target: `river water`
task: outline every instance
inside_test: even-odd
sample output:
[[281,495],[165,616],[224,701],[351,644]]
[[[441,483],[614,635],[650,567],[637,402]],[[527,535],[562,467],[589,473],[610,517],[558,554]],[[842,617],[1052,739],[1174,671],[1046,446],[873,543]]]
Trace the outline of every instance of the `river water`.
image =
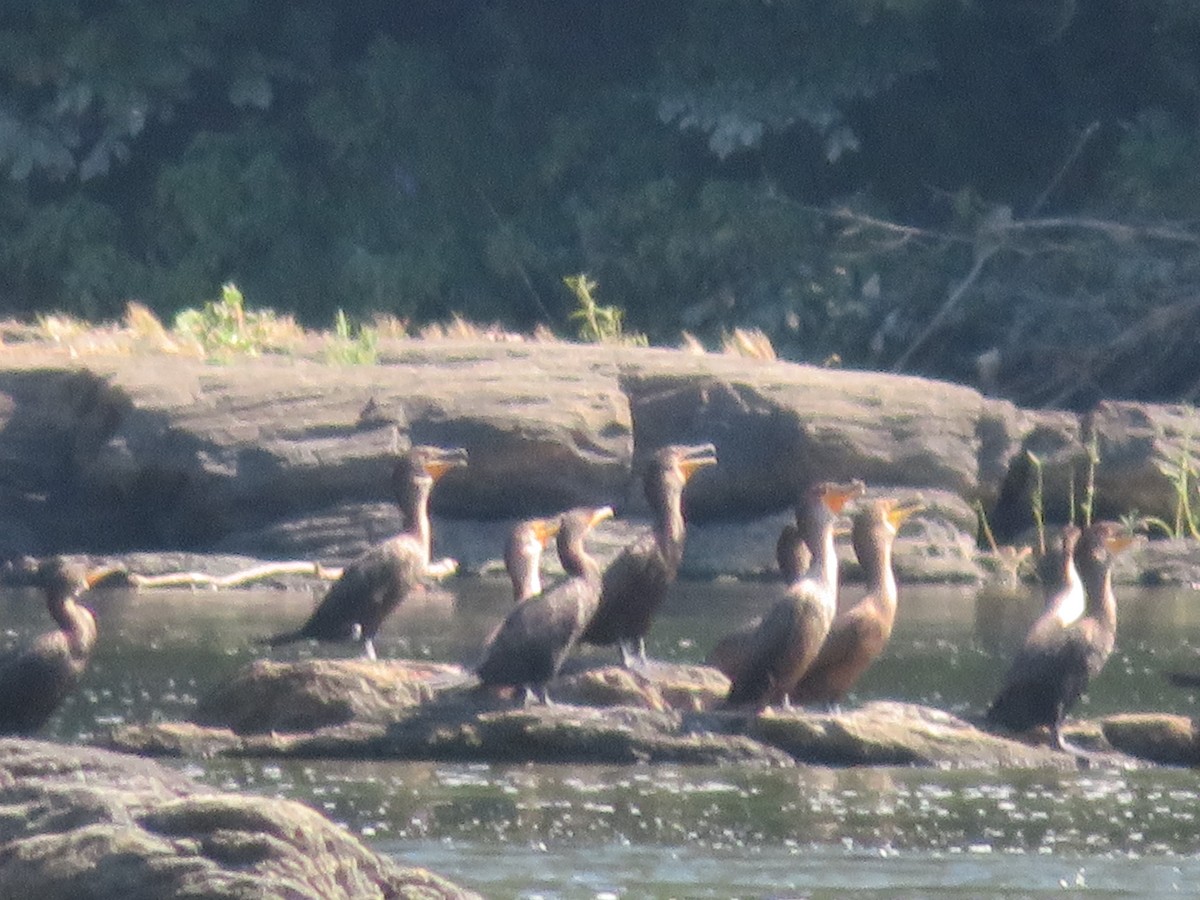
[[[965,772],[903,768],[770,770],[668,766],[588,767],[370,762],[191,760],[173,763],[206,784],[302,799],[386,853],[437,870],[491,897],[555,898],[762,897],[1138,897],[1200,894],[1200,774],[1177,769]],[[249,639],[301,621],[317,598],[315,591],[96,591],[87,600],[97,615],[102,640],[84,683],[46,729],[53,740],[87,741],[118,722],[184,718],[198,697],[262,651]],[[853,702],[878,698],[911,700],[961,712],[979,711],[994,691],[1005,659],[1038,606],[1033,597],[998,599],[969,587],[904,586],[897,626],[886,657],[866,675]],[[1198,692],[1173,688],[1160,675],[1165,667],[1200,667],[1200,596],[1189,590],[1122,590],[1118,650],[1078,711],[1083,716],[1131,709],[1194,713]],[[381,655],[468,662],[509,605],[507,581],[463,577],[410,602],[387,624],[376,645]],[[657,658],[697,662],[720,634],[759,611],[770,588],[765,584],[680,582],[652,634],[648,649]],[[31,591],[0,591],[0,643],[11,644],[48,627],[43,605]],[[279,658],[345,651],[304,646],[275,651]]]

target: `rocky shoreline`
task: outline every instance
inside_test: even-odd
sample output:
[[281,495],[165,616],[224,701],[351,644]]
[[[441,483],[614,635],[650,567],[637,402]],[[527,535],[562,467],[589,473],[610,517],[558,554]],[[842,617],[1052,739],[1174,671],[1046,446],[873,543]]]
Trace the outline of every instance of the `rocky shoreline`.
[[[1046,522],[1065,522],[1084,497],[1089,454],[1095,451],[1094,515],[1109,518],[1135,514],[1175,521],[1181,467],[1194,465],[1195,412],[1180,406],[1105,402],[1084,414],[1021,409],[966,387],[926,379],[681,351],[565,343],[395,340],[381,344],[378,366],[341,366],[282,356],[250,358],[225,367],[163,354],[71,356],[56,347],[4,346],[0,366],[0,560],[68,551],[108,556],[143,551],[342,563],[396,527],[396,514],[387,487],[394,440],[465,446],[472,465],[445,478],[433,499],[437,551],[473,573],[495,560],[510,520],[581,504],[614,505],[618,520],[597,534],[600,545],[619,546],[646,516],[636,477],[645,454],[664,443],[713,441],[721,464],[695,478],[686,497],[691,527],[683,569],[684,577],[753,576],[771,569],[773,540],[799,487],[813,480],[863,478],[873,494],[921,495],[928,509],[908,527],[896,561],[901,578],[979,582],[991,562],[977,547],[977,507],[983,508],[999,543],[1028,542],[1032,536],[1030,452],[1040,460]],[[1180,583],[1200,582],[1200,542],[1152,543],[1143,559],[1133,554],[1117,576]]]
[[[47,347],[0,347],[0,580],[21,584],[27,558],[62,553],[122,566],[135,587],[152,575],[194,572],[201,581],[290,560],[253,586],[311,584],[395,528],[397,517],[386,487],[396,441],[466,446],[471,466],[447,475],[434,495],[435,549],[468,575],[493,569],[513,518],[584,504],[612,504],[619,518],[596,531],[592,551],[604,563],[646,525],[636,474],[646,453],[665,443],[713,441],[721,461],[690,484],[684,578],[759,578],[774,572],[775,539],[800,486],[817,479],[865,479],[872,495],[920,496],[927,508],[896,544],[899,580],[981,583],[1006,567],[976,540],[980,507],[1002,545],[1032,541],[1031,454],[1037,455],[1047,522],[1064,522],[1078,506],[1093,455],[1096,517],[1154,515],[1173,522],[1182,472],[1193,466],[1191,409],[1107,401],[1084,415],[1024,410],[965,387],[921,379],[720,356],[621,347],[445,340],[388,342],[376,367],[341,367],[275,356],[222,367],[170,356],[99,355],[77,358]],[[526,708],[509,698],[482,695],[457,666],[402,661],[312,660],[281,664],[260,659],[202,700],[191,721],[121,725],[101,742],[125,755],[25,741],[0,741],[0,806],[12,828],[0,835],[0,898],[204,895],[470,897],[439,877],[391,864],[300,805],[215,794],[135,756],[267,756],[511,761],[1074,769],[1078,757],[991,734],[941,710],[888,701],[842,711],[799,710],[747,716],[716,709],[728,686],[719,672],[702,666],[661,666],[641,675],[608,665],[578,664],[554,685],[555,706]],[[1066,735],[1102,766],[1200,765],[1200,740],[1187,717],[1133,713],[1070,726]],[[1118,582],[1200,584],[1200,541],[1181,539],[1146,542],[1115,567]],[[73,859],[89,859],[100,875],[90,879]],[[847,553],[846,578],[858,577]]]

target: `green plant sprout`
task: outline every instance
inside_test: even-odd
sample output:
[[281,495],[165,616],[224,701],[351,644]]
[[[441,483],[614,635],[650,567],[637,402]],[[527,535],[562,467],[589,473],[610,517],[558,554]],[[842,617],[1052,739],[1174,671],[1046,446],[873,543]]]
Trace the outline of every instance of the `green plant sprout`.
[[1032,552],[1032,548],[1024,545],[1017,547],[1007,545],[999,546],[990,527],[985,508],[980,500],[976,500],[974,506],[979,524],[990,549],[992,557],[1003,575],[1002,582],[1009,587],[1015,586],[1018,580],[1021,567]]
[[347,365],[372,365],[378,361],[378,335],[376,329],[361,325],[356,328],[350,322],[343,309],[339,308],[335,317],[334,334],[327,339],[325,353],[327,361]]
[[1086,446],[1087,456],[1087,463],[1084,498],[1081,507],[1083,518],[1083,527],[1091,526],[1094,514],[1095,492],[1095,474],[1100,461],[1098,436],[1093,432]]
[[1192,434],[1190,427],[1183,433],[1177,462],[1169,468],[1168,475],[1175,494],[1174,525],[1169,524],[1159,517],[1143,517],[1143,522],[1149,527],[1157,528],[1170,537],[1180,537],[1189,536],[1195,539],[1200,539],[1200,522],[1192,508],[1191,495],[1197,473],[1191,459],[1191,442]]
[[173,330],[182,336],[196,341],[206,354],[221,361],[237,354],[255,356],[276,344],[273,338],[282,326],[272,311],[246,311],[243,294],[232,281],[223,285],[220,299],[208,302],[199,310],[191,308],[180,311],[175,317]]
[[592,294],[599,285],[585,274],[565,276],[563,281],[576,297],[577,307],[568,317],[578,323],[577,332],[580,339],[594,343],[625,343],[644,346],[647,342],[645,336],[640,334],[626,334],[624,330],[624,310],[616,306],[599,305]]
[[1036,528],[1038,539],[1038,555],[1044,555],[1046,551],[1044,509],[1044,489],[1043,464],[1040,458],[1031,451],[1026,450],[1026,454],[1035,474],[1035,478],[1030,498],[1032,514]]

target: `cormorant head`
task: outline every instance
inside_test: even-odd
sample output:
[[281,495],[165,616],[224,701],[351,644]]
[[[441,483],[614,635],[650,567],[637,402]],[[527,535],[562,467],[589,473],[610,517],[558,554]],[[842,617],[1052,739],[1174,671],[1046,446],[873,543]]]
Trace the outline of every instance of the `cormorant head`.
[[429,491],[440,478],[453,468],[467,466],[467,450],[460,448],[444,448],[417,444],[402,456],[393,470],[392,482],[393,490],[402,509],[409,509],[417,495],[423,491]]
[[[925,507],[919,502],[900,503],[895,498],[880,498],[864,504],[854,517],[851,534],[852,543],[860,557],[872,547],[894,539],[904,521],[912,515]],[[864,551],[859,552],[860,546]]]
[[91,583],[84,567],[60,556],[54,556],[42,561],[35,572],[34,582],[43,589],[48,598],[61,601],[69,597],[76,597],[88,589]]
[[561,559],[572,552],[571,548],[580,547],[587,534],[598,524],[614,515],[614,509],[610,506],[602,507],[580,507],[568,511],[562,515],[560,528],[557,537],[557,548]]
[[1107,521],[1100,521],[1092,524],[1083,530],[1075,550],[1076,561],[1081,563],[1085,561],[1106,568],[1110,565],[1113,557],[1131,545],[1135,537],[1118,523]]
[[668,488],[680,491],[696,471],[704,467],[717,464],[716,447],[710,443],[694,445],[668,445],[655,452],[645,473],[644,486],[645,495],[652,508],[657,506]]
[[805,492],[795,509],[796,521],[802,538],[814,550],[813,541],[819,541],[825,527],[830,527],[849,501],[865,494],[865,484],[858,479],[844,484],[826,481],[813,484]]

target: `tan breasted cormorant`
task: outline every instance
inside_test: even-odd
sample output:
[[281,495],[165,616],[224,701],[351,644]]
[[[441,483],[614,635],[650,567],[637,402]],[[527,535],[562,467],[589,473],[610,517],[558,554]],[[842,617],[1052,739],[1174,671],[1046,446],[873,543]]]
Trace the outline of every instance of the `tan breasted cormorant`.
[[644,640],[652,621],[676,575],[683,556],[685,525],[682,510],[682,494],[687,481],[699,468],[717,464],[715,446],[707,443],[693,446],[669,445],[655,452],[644,474],[643,488],[655,522],[652,533],[627,546],[604,571],[600,604],[582,636],[583,642],[600,645],[619,644],[625,667],[646,663]]
[[855,515],[851,537],[856,556],[867,580],[867,593],[857,604],[835,617],[816,659],[788,695],[793,704],[823,703],[829,705],[839,703],[850,689],[882,653],[890,637],[895,618],[898,592],[892,565],[892,547],[900,525],[909,516],[922,507],[915,504],[901,506],[891,499],[879,499],[868,503]]
[[568,577],[546,592],[529,597],[514,607],[489,640],[476,672],[484,686],[520,686],[526,689],[526,703],[535,695],[547,703],[546,685],[556,675],[593,614],[600,597],[601,577],[599,566],[585,550],[584,539],[593,526],[614,514],[611,507],[575,509],[564,514],[557,538],[558,556]]
[[[1065,561],[1057,594],[1061,594],[1034,625],[1008,671],[1003,688],[987,710],[986,721],[1014,732],[1024,732],[1040,726],[1048,727],[1054,745],[1068,752],[1075,752],[1062,738],[1061,727],[1066,715],[1086,690],[1090,680],[1098,674],[1113,650],[1116,630],[1116,603],[1110,573],[1112,557],[1132,541],[1112,522],[1097,522],[1079,533],[1069,528],[1064,531],[1062,555]],[[1086,606],[1081,617],[1070,619],[1077,607],[1075,581],[1082,582]],[[1073,554],[1069,545],[1077,540]]]
[[745,662],[733,676],[726,702],[727,706],[751,706],[758,709],[777,703],[789,705],[788,694],[815,659],[836,612],[838,581],[838,564],[834,541],[834,523],[847,501],[862,494],[865,486],[859,481],[845,486],[824,482],[811,486],[795,509],[800,535],[814,556],[809,571],[789,587],[785,596],[772,607],[754,633]]
[[40,563],[34,574],[33,584],[41,588],[45,594],[47,610],[60,627],[40,635],[27,647],[18,649],[0,660],[0,734],[30,734],[40,729],[78,682],[90,660],[97,637],[95,620],[90,611],[75,600],[101,576],[112,571],[107,569],[88,574],[79,566],[60,557],[54,557]]
[[430,559],[431,533],[428,505],[433,485],[451,468],[466,465],[466,451],[460,448],[447,449],[428,446],[415,446],[404,455],[395,467],[392,482],[404,521],[404,531],[370,547],[347,566],[300,629],[265,638],[265,643],[276,646],[306,639],[362,642],[365,656],[375,660],[373,639],[387,615],[425,578]]
[[[718,640],[705,659],[705,664],[716,668],[732,680],[742,667],[750,652],[755,633],[761,624],[763,616],[756,616]],[[799,530],[794,522],[784,525],[776,544],[776,560],[785,585],[790,586],[803,577],[811,563],[812,554],[800,536]]]
[[520,602],[542,592],[540,565],[542,553],[558,533],[561,523],[561,517],[524,520],[514,526],[506,543],[504,558],[506,571],[512,583],[515,602]]

